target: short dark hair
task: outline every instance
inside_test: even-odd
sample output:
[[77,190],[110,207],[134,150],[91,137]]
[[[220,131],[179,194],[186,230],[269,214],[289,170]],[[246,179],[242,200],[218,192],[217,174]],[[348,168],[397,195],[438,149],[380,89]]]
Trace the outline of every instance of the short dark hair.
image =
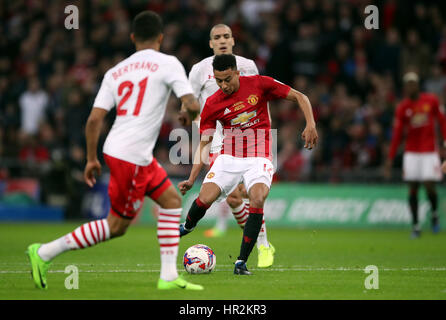
[[224,71],[228,69],[231,69],[236,70],[237,68],[236,59],[234,55],[232,54],[219,54],[221,55],[216,55],[213,60],[213,69],[219,71]]
[[163,23],[161,17],[156,13],[152,11],[147,10],[142,12],[135,16],[132,22],[132,31],[134,35],[136,41],[142,41],[153,40],[162,33]]

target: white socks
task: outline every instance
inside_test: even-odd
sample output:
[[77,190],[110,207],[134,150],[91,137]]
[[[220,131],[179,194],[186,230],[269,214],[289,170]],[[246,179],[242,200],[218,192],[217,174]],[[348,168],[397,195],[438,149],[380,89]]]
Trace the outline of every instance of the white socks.
[[159,213],[157,227],[158,242],[160,246],[161,264],[161,269],[160,278],[167,281],[175,280],[178,276],[176,265],[176,263],[178,252],[178,247],[180,238],[179,231],[179,224],[182,210],[181,208],[175,209],[168,209],[160,208]]
[[225,232],[227,229],[227,223],[229,212],[227,203],[223,202],[222,202],[218,204],[219,208],[218,214],[217,215],[217,219],[215,227],[217,229],[220,231]]
[[266,230],[265,220],[263,218],[262,223],[262,225],[260,231],[258,235],[257,242],[257,246],[258,248],[262,245],[266,247],[269,247],[269,243],[267,239],[267,235]]
[[235,208],[231,208],[231,210],[237,222],[240,227],[244,227],[249,215],[249,203],[247,203],[243,202],[241,205]]
[[39,256],[45,261],[51,260],[58,255],[66,251],[80,249],[92,246],[109,239],[110,237],[110,231],[107,219],[103,219],[99,220],[95,220],[84,224],[76,229],[72,232],[64,236],[46,244],[42,244],[38,251]]

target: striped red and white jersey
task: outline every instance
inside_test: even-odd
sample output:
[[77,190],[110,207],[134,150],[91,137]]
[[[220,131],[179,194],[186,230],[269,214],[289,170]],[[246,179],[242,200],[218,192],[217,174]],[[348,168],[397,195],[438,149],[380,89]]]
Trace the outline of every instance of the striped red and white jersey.
[[257,75],[253,76],[240,76],[240,86],[238,90],[230,95],[225,94],[222,90],[218,90],[215,94],[208,98],[201,114],[200,129],[200,134],[208,135],[212,135],[215,130],[217,121],[220,122],[223,128],[224,139],[221,154],[228,154],[237,157],[264,157],[272,160],[272,152],[271,147],[272,143],[271,126],[271,122],[268,105],[268,101],[285,98],[288,94],[291,88],[288,86],[270,77],[264,76]]

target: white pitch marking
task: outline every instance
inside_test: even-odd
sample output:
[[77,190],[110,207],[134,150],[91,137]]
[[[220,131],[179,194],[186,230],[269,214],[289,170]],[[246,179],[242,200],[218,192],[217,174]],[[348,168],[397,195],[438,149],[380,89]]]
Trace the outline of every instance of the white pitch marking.
[[[328,268],[321,267],[303,266],[291,266],[293,267],[270,268],[265,269],[261,268],[250,268],[250,270],[263,271],[277,271],[281,272],[286,271],[352,271],[362,272],[365,270],[361,268],[346,267]],[[92,269],[82,270],[81,268],[80,272],[83,273],[145,273],[160,272],[160,269],[124,269],[102,270],[96,270]],[[423,267],[419,268],[413,267],[406,267],[404,268],[380,268],[380,271],[432,271],[436,272],[441,271],[446,271],[446,267]],[[30,270],[0,270],[0,274],[25,274],[30,272]],[[64,270],[49,270],[48,273],[64,273]],[[219,272],[232,270],[230,269],[223,269],[217,268],[215,271]],[[234,265],[222,265],[219,267],[231,267]],[[91,264],[82,264],[87,265],[91,266]],[[178,269],[181,270],[180,266]]]

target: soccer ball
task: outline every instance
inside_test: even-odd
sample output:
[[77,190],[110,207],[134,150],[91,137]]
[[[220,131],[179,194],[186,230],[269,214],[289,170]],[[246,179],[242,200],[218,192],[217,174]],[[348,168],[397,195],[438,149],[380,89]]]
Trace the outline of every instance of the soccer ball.
[[183,260],[184,267],[187,272],[192,274],[209,273],[215,268],[216,262],[216,257],[212,249],[207,246],[203,244],[198,244],[188,248],[185,253]]

